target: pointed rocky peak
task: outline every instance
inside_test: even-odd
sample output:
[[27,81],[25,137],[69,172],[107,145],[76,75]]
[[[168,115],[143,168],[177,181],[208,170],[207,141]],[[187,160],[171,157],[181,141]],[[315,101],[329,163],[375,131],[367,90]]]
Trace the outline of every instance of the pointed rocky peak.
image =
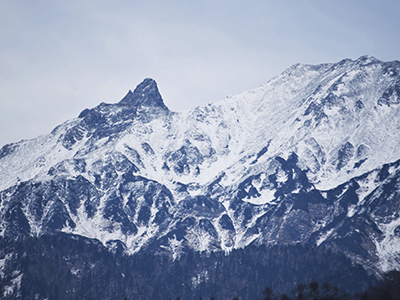
[[360,65],[367,65],[377,63],[381,63],[381,61],[372,56],[368,55],[364,55],[364,56],[359,57],[355,62]]
[[129,91],[127,95],[118,103],[124,105],[129,105],[137,107],[141,107],[143,106],[148,107],[152,107],[156,108],[157,107],[166,110],[168,110],[167,106],[165,105],[161,96],[158,89],[157,84],[152,78],[147,78],[137,86],[133,92]]

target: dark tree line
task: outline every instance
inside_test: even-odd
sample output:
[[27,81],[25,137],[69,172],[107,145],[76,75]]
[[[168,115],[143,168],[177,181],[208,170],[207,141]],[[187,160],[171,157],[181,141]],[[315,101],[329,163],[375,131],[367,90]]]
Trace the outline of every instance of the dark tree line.
[[[350,293],[366,291],[368,287],[377,283],[376,277],[370,277],[363,268],[357,268],[343,255],[321,247],[317,248],[305,245],[264,247],[250,246],[244,249],[237,249],[228,254],[221,252],[207,254],[194,252],[189,252],[174,261],[169,257],[152,254],[148,251],[129,256],[120,251],[112,253],[97,241],[64,234],[42,236],[37,238],[28,237],[15,240],[0,237],[0,259],[5,259],[3,269],[5,275],[0,278],[0,294],[11,288],[16,277],[23,273],[20,288],[20,299],[125,299],[177,299],[200,299],[232,299],[236,296],[240,299],[263,299],[262,290],[267,286],[278,295],[286,293],[287,299],[299,299],[290,293],[298,282],[322,281],[327,278],[331,278],[330,283],[337,285],[340,290]],[[319,295],[324,295],[324,285],[318,284]],[[308,285],[298,297],[310,294]],[[332,275],[344,273],[342,277],[332,279]]]
[[[269,286],[263,290],[261,299],[256,300],[400,300],[400,271],[393,270],[383,275],[383,280],[377,285],[368,287],[365,291],[357,293],[351,295],[345,291],[341,290],[338,286],[325,282],[321,283],[314,280],[307,284],[303,283],[299,283],[288,293],[276,294]],[[239,300],[239,297],[234,296],[233,300]],[[218,300],[211,296],[210,300]],[[181,300],[178,296],[175,300]],[[201,296],[199,299],[202,300]]]

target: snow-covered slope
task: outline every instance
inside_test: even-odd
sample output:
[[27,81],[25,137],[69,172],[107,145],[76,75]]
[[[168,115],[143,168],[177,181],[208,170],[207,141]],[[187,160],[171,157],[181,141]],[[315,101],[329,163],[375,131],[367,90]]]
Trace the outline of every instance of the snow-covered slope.
[[[93,109],[85,109],[79,116],[60,125],[48,135],[4,146],[0,151],[0,210],[2,235],[39,235],[61,231],[96,239],[112,248],[122,244],[130,254],[147,248],[154,252],[168,252],[175,258],[188,249],[201,251],[230,250],[252,244],[328,243],[341,248],[356,260],[379,257],[382,269],[387,269],[400,244],[399,223],[398,181],[400,152],[400,62],[382,62],[366,55],[356,60],[347,59],[334,64],[310,65],[297,64],[258,88],[188,111],[172,112],[165,105],[153,80],[146,79],[118,103],[110,104],[102,103]],[[344,241],[352,233],[364,241],[357,248]],[[390,199],[382,196],[390,177]],[[385,168],[389,168],[388,175],[378,177]],[[373,252],[364,254],[364,245]],[[358,223],[344,229],[346,223]]]

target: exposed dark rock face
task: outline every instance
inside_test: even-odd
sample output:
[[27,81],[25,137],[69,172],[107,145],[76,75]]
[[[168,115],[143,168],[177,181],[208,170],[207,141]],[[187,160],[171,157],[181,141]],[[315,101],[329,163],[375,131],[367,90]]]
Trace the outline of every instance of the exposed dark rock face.
[[134,92],[129,91],[128,94],[118,103],[121,105],[131,106],[139,108],[144,106],[145,107],[160,108],[165,110],[169,109],[166,107],[160,94],[156,83],[153,79],[147,78],[135,88]]

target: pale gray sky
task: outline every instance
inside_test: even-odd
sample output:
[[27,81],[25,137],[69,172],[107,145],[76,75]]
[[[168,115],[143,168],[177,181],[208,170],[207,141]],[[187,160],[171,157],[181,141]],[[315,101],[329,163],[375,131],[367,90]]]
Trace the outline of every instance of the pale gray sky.
[[317,0],[196,0],[98,1],[92,0],[0,0],[0,147],[5,144],[49,133],[55,126],[78,115],[84,108],[93,107],[102,102],[114,103],[118,101],[146,77],[155,79],[166,104],[171,110],[178,111],[220,100],[226,96],[257,87],[296,63],[316,64],[369,55],[384,61],[400,60],[400,0],[337,0],[333,1]]

